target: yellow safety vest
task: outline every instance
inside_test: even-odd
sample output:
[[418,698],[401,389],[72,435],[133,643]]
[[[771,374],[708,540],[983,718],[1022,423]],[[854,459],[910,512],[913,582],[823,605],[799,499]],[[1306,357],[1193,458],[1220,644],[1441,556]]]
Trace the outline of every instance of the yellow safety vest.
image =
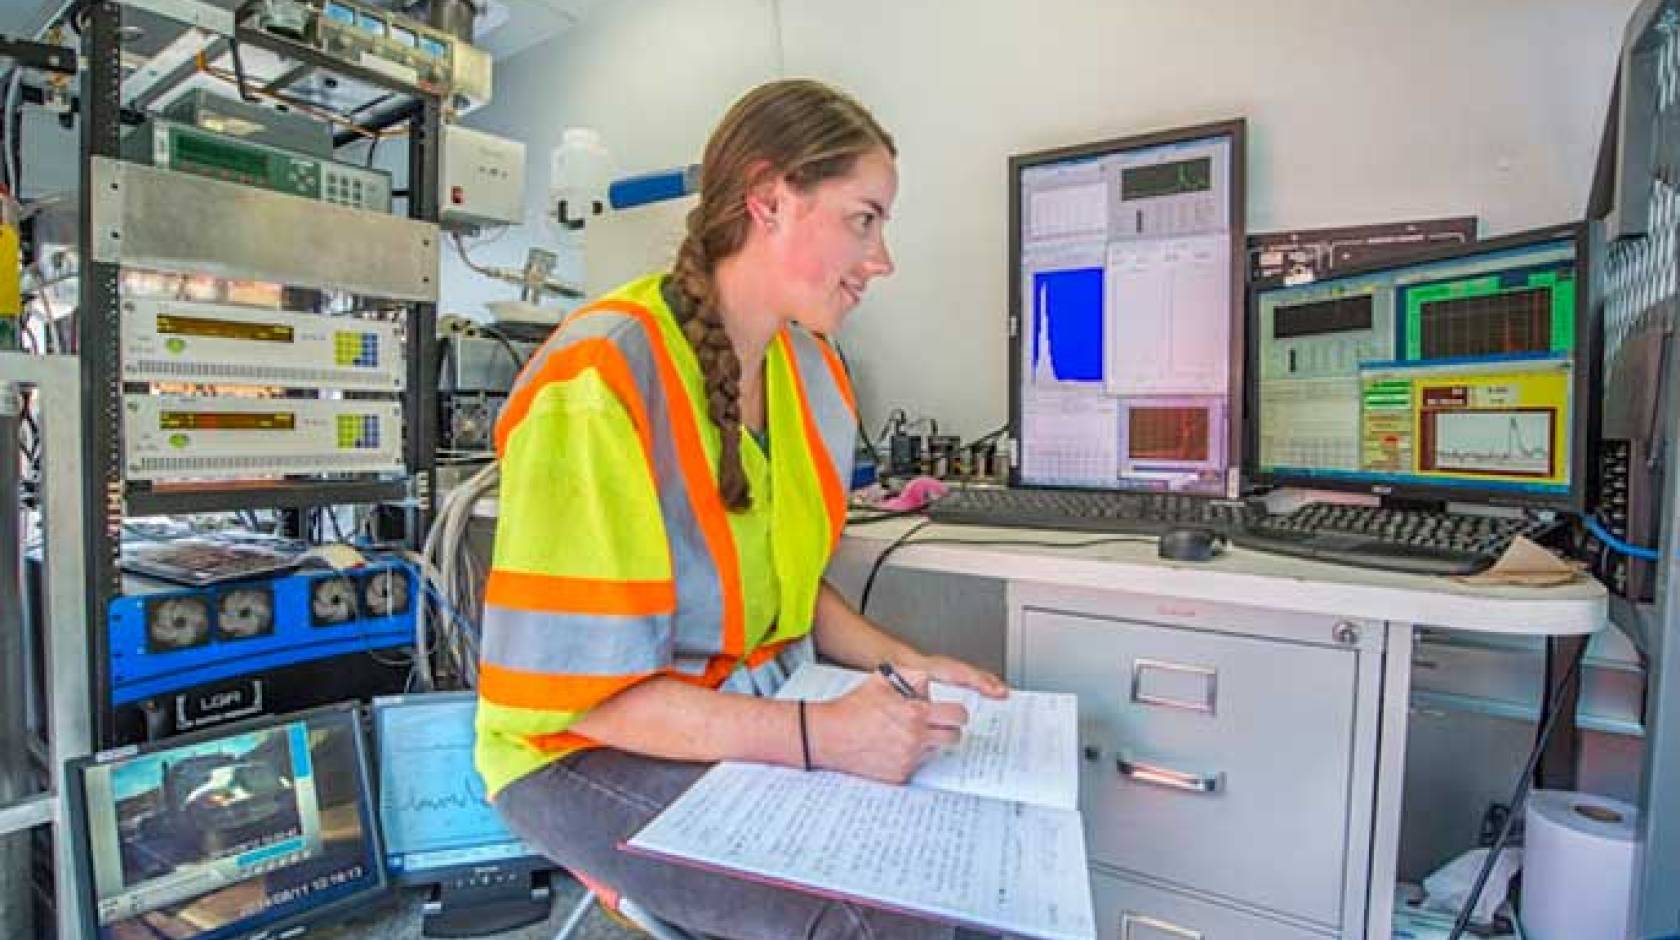
[[702,371],[661,292],[661,275],[631,282],[570,315],[520,373],[498,422],[495,439],[502,468],[494,558],[486,589],[481,648],[476,761],[491,793],[555,759],[597,743],[566,729],[592,707],[649,676],[667,675],[707,687],[766,692],[782,674],[782,659],[808,658],[815,600],[825,569],[843,528],[857,418],[854,398],[843,367],[827,341],[796,326],[782,330],[765,353],[768,457],[748,435],[741,443],[754,503],[745,513],[728,513],[718,495],[715,469],[721,434],[708,417]]

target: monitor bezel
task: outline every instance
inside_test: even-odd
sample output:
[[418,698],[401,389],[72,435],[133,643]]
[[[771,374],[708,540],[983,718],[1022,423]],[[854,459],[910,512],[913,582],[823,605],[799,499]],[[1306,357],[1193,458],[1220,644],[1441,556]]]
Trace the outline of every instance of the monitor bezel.
[[1244,385],[1245,410],[1257,418],[1245,428],[1243,473],[1250,487],[1283,487],[1364,494],[1405,501],[1445,502],[1571,512],[1583,512],[1596,466],[1594,447],[1598,429],[1599,313],[1590,304],[1592,274],[1586,222],[1571,222],[1522,231],[1470,243],[1425,250],[1401,258],[1351,266],[1332,277],[1313,281],[1314,285],[1564,240],[1574,242],[1576,274],[1575,363],[1572,392],[1576,417],[1571,436],[1570,487],[1566,494],[1548,494],[1467,485],[1443,486],[1420,483],[1382,483],[1262,470],[1259,463],[1259,320],[1261,295],[1300,286],[1280,284],[1249,289],[1245,333],[1253,338],[1245,353],[1245,374],[1253,378]]
[[1166,492],[1118,485],[1080,486],[1021,482],[1021,472],[1026,445],[1022,432],[1022,347],[1021,272],[1022,234],[1021,176],[1026,169],[1073,160],[1097,158],[1132,150],[1225,137],[1231,141],[1229,191],[1231,287],[1230,337],[1226,437],[1226,477],[1222,493],[1171,493],[1192,498],[1214,499],[1238,497],[1241,489],[1241,473],[1246,457],[1244,446],[1245,383],[1246,269],[1246,118],[1237,118],[1128,136],[1010,156],[1008,161],[1009,295],[1007,303],[1009,400],[1008,432],[1014,447],[1008,478],[1011,488],[1137,493]]
[[[559,865],[539,853],[490,861],[425,869],[417,871],[405,868],[400,871],[389,869],[389,847],[382,844],[382,864],[392,885],[403,887],[411,887],[448,884],[470,873],[481,873],[488,869],[509,873],[557,870]],[[383,796],[383,731],[380,716],[391,708],[417,702],[440,703],[477,700],[477,693],[469,690],[408,693],[373,697],[369,710],[372,752],[375,758],[372,785],[374,792],[374,811],[379,814]],[[379,824],[383,833],[384,818],[379,817]]]
[[388,895],[391,885],[386,874],[383,841],[373,797],[373,777],[361,712],[357,702],[332,704],[280,715],[266,715],[135,745],[114,748],[67,760],[64,774],[66,810],[79,886],[76,902],[82,935],[95,938],[99,934],[92,868],[91,834],[88,821],[85,773],[91,769],[165,750],[347,712],[361,784],[357,799],[366,838],[364,844],[371,847],[373,881],[362,889],[316,907],[308,907],[271,920],[257,922],[255,918],[236,935],[247,936],[261,931],[265,935],[320,923],[335,913],[364,909],[369,902]]

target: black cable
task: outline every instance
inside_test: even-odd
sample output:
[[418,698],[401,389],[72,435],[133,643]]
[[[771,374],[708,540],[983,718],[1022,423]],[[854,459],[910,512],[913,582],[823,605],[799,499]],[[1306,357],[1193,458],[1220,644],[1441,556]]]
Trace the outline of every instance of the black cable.
[[496,327],[484,325],[480,325],[476,328],[482,333],[497,341],[513,360],[517,370],[523,370],[526,364],[526,360],[512,344],[509,338]]
[[[1544,752],[1557,720],[1563,709],[1554,707],[1544,722],[1515,788],[1509,810],[1497,836],[1456,919],[1447,940],[1460,940],[1466,929],[1475,906],[1525,804],[1535,771]],[[1560,702],[1579,674],[1586,651],[1584,642],[1573,658],[1567,671],[1552,690],[1551,702]]]
[[228,44],[237,86],[240,97],[245,102],[255,104],[260,103],[260,99],[249,90],[240,50],[240,45],[236,37],[228,36]]
[[867,577],[860,596],[859,614],[866,614],[873,585],[886,560],[916,534],[931,524],[932,520],[925,520],[903,533],[883,550],[876,558]]

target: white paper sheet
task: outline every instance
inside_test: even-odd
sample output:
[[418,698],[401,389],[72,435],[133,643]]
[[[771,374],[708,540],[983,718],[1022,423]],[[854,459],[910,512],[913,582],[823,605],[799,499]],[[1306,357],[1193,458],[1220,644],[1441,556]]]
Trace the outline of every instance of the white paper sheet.
[[[1074,695],[1012,690],[1005,700],[990,699],[964,688],[932,683],[929,690],[931,700],[962,703],[970,717],[960,742],[930,756],[909,781],[911,786],[990,797],[1072,810],[1077,809],[1078,793],[1077,738],[1077,703]],[[867,673],[820,664],[808,664],[800,668],[777,693],[777,698],[826,701],[846,694],[867,678]]]
[[831,895],[849,898],[1023,937],[1050,940],[1094,940],[1096,934],[1080,815],[1075,811],[913,787],[892,786],[832,772],[808,773],[781,767],[726,763],[716,766],[627,844],[630,849]]

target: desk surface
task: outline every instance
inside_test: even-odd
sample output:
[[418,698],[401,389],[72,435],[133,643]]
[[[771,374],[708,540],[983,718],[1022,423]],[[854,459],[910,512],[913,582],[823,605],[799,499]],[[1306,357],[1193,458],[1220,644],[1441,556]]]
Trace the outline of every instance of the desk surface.
[[[1153,594],[1245,604],[1262,608],[1344,616],[1354,615],[1459,630],[1511,634],[1574,635],[1595,633],[1607,624],[1607,591],[1593,579],[1551,589],[1463,584],[1452,579],[1366,570],[1231,547],[1214,561],[1203,563],[1168,561],[1157,556],[1155,538],[1116,536],[1133,540],[1064,548],[1055,547],[1104,538],[1099,534],[930,524],[895,552],[888,564],[906,568],[1075,587],[1133,590]],[[920,521],[906,518],[849,527],[838,550],[866,563]]]

